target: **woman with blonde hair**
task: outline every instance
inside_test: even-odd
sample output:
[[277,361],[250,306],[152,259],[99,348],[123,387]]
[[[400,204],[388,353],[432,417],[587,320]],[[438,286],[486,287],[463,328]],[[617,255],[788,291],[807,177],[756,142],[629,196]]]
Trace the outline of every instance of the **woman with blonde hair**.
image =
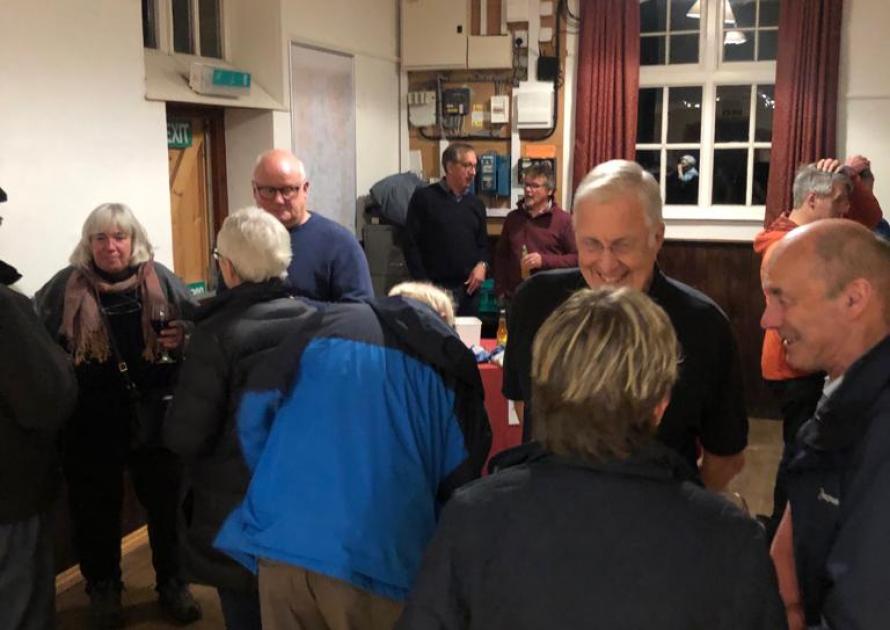
[[679,348],[674,328],[665,311],[647,296],[631,288],[604,287],[577,291],[543,323],[533,343],[532,385],[537,417],[534,432],[540,446],[524,445],[513,452],[510,463],[495,474],[457,491],[446,507],[397,630],[484,628],[488,630],[600,627],[614,629],[647,628],[686,630],[693,628],[760,630],[785,628],[784,611],[760,526],[721,498],[702,488],[691,466],[674,451],[655,439],[655,432],[668,403],[678,372]]
[[102,628],[117,627],[122,624],[120,550],[124,468],[128,469],[136,494],[146,511],[159,601],[166,613],[181,623],[198,620],[202,612],[181,579],[175,513],[181,470],[179,459],[160,444],[159,429],[178,366],[166,353],[181,348],[185,336],[182,324],[171,319],[188,320],[195,305],[187,288],[170,270],[153,260],[153,249],[145,230],[128,206],[117,203],[105,203],[92,210],[83,225],[81,238],[70,257],[70,265],[55,275],[34,297],[39,314],[52,336],[72,357],[78,384],[78,403],[62,439],[63,467],[67,483],[74,542],[89,595],[93,626]]
[[430,283],[415,281],[408,281],[396,285],[389,291],[388,296],[402,296],[414,299],[432,308],[452,329],[455,324],[454,305],[449,293],[442,289]]

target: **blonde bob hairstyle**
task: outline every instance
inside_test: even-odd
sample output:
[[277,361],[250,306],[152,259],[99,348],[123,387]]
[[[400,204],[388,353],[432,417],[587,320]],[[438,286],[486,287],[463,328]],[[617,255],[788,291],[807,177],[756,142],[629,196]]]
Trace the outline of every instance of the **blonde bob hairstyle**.
[[388,296],[403,296],[411,298],[428,305],[436,311],[449,326],[453,328],[455,324],[454,307],[451,297],[446,291],[430,283],[409,281],[398,284],[390,290]]
[[274,216],[256,207],[247,207],[237,211],[226,218],[217,236],[217,250],[220,255],[230,261],[236,273],[242,281],[258,283],[274,278],[283,279],[287,277],[287,270],[292,258],[292,253],[290,237],[286,229]]
[[93,262],[91,246],[91,240],[94,235],[107,230],[119,230],[128,234],[131,239],[131,256],[127,266],[134,266],[148,261],[153,257],[154,251],[144,228],[127,205],[120,203],[104,203],[95,208],[88,216],[83,224],[81,238],[69,258],[70,265],[81,268],[88,268]]
[[602,287],[578,291],[544,322],[533,343],[532,376],[532,398],[535,416],[534,435],[550,452],[578,457],[591,461],[624,459],[642,447],[654,435],[656,407],[669,396],[678,374],[678,344],[672,324],[663,310],[644,294],[630,288]]

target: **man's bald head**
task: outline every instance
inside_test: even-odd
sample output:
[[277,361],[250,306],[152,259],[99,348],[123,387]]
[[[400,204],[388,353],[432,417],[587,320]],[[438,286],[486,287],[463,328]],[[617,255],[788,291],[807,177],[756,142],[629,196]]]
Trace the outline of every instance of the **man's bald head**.
[[257,158],[253,174],[253,191],[255,200],[259,206],[276,217],[288,228],[304,223],[310,216],[307,208],[309,184],[303,163],[290,151],[283,149],[273,149],[263,153]]
[[824,219],[793,230],[774,246],[763,276],[763,286],[767,303],[761,322],[765,329],[775,330],[782,338],[789,364],[805,372],[824,370],[833,378],[843,374],[850,364],[890,333],[890,245],[857,223],[842,219]]
[[826,219],[794,230],[780,243],[789,255],[812,255],[817,267],[812,271],[824,279],[828,296],[834,297],[856,278],[864,278],[876,289],[880,301],[884,306],[885,317],[890,316],[890,266],[890,243],[878,237],[859,223],[843,219]]
[[298,173],[302,179],[306,178],[304,163],[290,151],[285,149],[272,149],[261,154],[257,157],[253,174],[255,181],[259,177],[276,175],[280,173]]

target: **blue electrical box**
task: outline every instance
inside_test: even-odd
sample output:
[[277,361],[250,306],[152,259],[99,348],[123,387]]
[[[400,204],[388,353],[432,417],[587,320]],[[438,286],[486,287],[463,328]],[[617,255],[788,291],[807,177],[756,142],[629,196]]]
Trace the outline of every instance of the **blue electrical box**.
[[493,152],[488,152],[480,155],[477,176],[477,189],[480,193],[487,194],[497,194],[497,154]]
[[510,155],[497,154],[497,196],[510,197],[511,189],[511,180]]

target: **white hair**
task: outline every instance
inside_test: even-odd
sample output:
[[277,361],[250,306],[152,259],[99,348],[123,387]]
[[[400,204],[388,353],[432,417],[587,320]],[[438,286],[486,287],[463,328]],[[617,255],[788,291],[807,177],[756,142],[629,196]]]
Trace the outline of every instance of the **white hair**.
[[217,236],[217,249],[219,254],[230,261],[240,279],[249,282],[260,282],[274,278],[286,278],[287,270],[292,258],[290,235],[281,223],[272,215],[256,207],[247,207],[237,211],[226,218]]
[[388,296],[405,296],[426,304],[433,308],[447,324],[453,328],[455,324],[454,307],[452,299],[449,293],[439,287],[427,282],[408,281],[396,285],[389,291]]
[[662,214],[662,202],[659,185],[652,175],[635,162],[616,159],[599,164],[582,179],[575,193],[573,205],[576,210],[582,201],[605,202],[616,197],[631,193],[637,196],[645,212],[646,221],[652,234],[663,223]]
[[88,216],[83,224],[81,238],[69,258],[70,265],[81,268],[88,268],[93,262],[91,243],[92,237],[102,231],[110,229],[120,230],[128,234],[131,238],[131,255],[128,266],[144,263],[153,257],[154,251],[144,228],[127,205],[120,203],[104,203],[95,208]]

